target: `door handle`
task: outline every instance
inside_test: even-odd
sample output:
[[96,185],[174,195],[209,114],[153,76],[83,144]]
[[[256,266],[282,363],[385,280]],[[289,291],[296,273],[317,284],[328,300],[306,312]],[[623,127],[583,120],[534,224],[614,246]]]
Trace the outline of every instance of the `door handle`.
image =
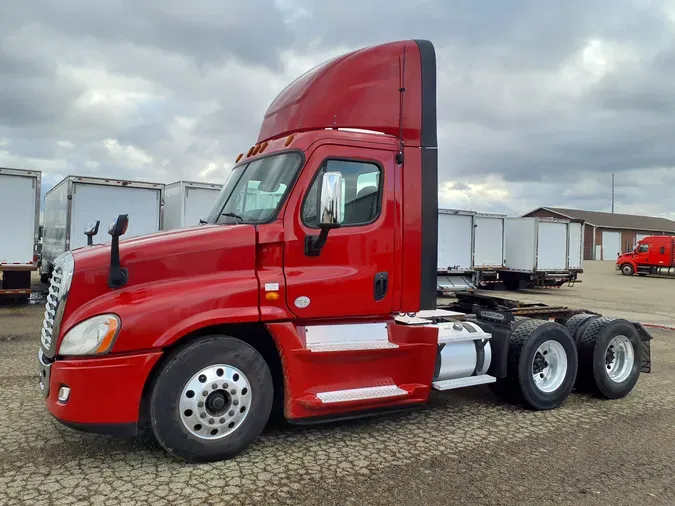
[[386,295],[388,287],[388,272],[380,272],[375,275],[374,282],[374,297],[376,301],[382,300]]

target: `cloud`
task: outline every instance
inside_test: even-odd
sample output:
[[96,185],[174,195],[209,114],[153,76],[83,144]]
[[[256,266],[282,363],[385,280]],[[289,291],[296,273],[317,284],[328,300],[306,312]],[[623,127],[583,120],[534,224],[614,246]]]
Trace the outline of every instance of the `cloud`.
[[675,96],[669,87],[675,76],[675,1],[615,0],[548,2],[525,0],[485,2],[424,0],[393,3],[376,0],[346,0],[340,3],[305,0],[256,0],[246,3],[220,0],[145,2],[122,0],[104,3],[36,0],[4,6],[0,26],[0,165],[44,170],[45,189],[67,174],[96,175],[167,182],[185,178],[222,183],[236,156],[253,144],[266,106],[288,82],[316,64],[347,50],[395,39],[424,37],[435,42],[438,61],[440,196],[442,205],[520,214],[542,204],[608,210],[611,203],[611,174],[615,172],[617,211],[672,216],[675,200],[670,190],[675,182]]

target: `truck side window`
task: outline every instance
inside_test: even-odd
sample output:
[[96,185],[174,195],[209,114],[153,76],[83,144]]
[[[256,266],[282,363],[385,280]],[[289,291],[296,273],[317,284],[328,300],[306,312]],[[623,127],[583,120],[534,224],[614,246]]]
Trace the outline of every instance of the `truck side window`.
[[662,246],[660,248],[660,254],[665,254],[665,248],[666,247]]
[[328,160],[323,164],[313,182],[311,187],[306,196],[302,212],[302,220],[308,227],[317,228],[317,213],[318,209],[321,173],[337,171],[343,175],[342,197],[342,226],[364,225],[373,221],[378,217],[380,212],[382,172],[380,167],[373,163],[357,161],[335,160]]
[[649,247],[648,244],[641,244],[638,248],[638,253],[644,253],[648,252]]

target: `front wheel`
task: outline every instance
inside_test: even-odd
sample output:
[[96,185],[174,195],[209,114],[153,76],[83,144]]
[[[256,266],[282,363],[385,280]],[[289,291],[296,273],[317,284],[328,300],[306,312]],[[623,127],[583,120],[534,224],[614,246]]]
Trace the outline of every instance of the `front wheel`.
[[157,441],[169,453],[190,462],[206,462],[228,459],[243,451],[259,436],[269,419],[273,400],[273,383],[270,369],[262,356],[254,348],[240,340],[224,336],[210,336],[199,339],[172,355],[162,368],[154,384],[150,400],[150,422]]
[[623,275],[627,276],[631,276],[634,274],[634,270],[631,264],[623,264],[621,267],[621,271]]

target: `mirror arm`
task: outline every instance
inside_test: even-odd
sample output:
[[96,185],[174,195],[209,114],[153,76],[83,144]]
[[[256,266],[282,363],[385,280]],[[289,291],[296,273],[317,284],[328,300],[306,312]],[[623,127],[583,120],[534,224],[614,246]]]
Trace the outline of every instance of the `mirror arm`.
[[119,246],[119,236],[113,236],[111,246],[110,267],[108,280],[108,284],[111,289],[119,288],[125,285],[128,279],[128,272],[126,268],[121,268]]
[[327,241],[329,230],[336,228],[340,228],[339,224],[328,225],[327,223],[320,226],[321,230],[318,236],[307,235],[305,238],[305,256],[319,256]]

